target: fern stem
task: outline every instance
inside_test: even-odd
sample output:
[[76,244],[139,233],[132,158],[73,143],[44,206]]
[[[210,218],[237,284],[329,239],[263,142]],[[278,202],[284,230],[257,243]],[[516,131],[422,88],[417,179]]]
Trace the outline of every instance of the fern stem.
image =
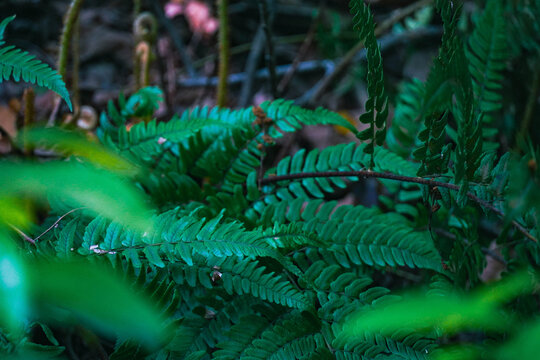
[[73,62],[72,67],[72,89],[73,93],[74,119],[75,125],[80,114],[80,108],[81,106],[80,101],[79,80],[79,76],[80,58],[79,54],[80,22],[78,16],[74,25],[74,30],[72,42],[72,58]]
[[[338,171],[316,172],[297,173],[285,175],[276,175],[259,180],[261,185],[266,185],[281,181],[288,181],[301,179],[323,177],[321,178],[334,177],[351,177],[374,178],[379,178],[403,182],[414,183],[424,185],[431,187],[439,187],[457,191],[461,190],[459,185],[417,177],[413,177],[383,172],[378,172],[367,170],[359,170],[357,171]],[[505,218],[505,213],[488,202],[480,198],[471,192],[467,192],[466,196],[474,202],[491,211],[501,218]],[[512,222],[513,226],[526,237],[535,242],[539,242],[533,235],[529,233],[525,227],[513,219]]]
[[226,106],[227,92],[227,83],[229,64],[229,26],[227,8],[228,10],[228,0],[217,0],[219,23],[219,64],[218,77],[219,79],[217,89],[217,106],[222,107]]
[[51,230],[63,219],[67,216],[76,211],[80,210],[87,209],[87,207],[78,207],[80,208],[75,208],[69,211],[61,216],[48,228],[35,238],[33,239],[34,243],[36,241]]
[[[83,0],[72,0],[64,19],[64,24],[60,39],[60,45],[57,69],[65,83],[66,75],[67,59],[68,57],[69,47],[72,36],[73,28],[78,17]],[[55,95],[55,98],[53,110],[47,122],[47,126],[53,126],[60,106],[60,97]]]
[[135,40],[134,59],[134,65],[135,87],[137,90],[143,87],[149,86],[150,81],[149,74],[153,55],[152,50],[155,44],[157,33],[157,21],[152,13],[145,12],[138,15],[133,24],[133,32]]
[[262,28],[264,32],[266,39],[266,52],[267,64],[268,68],[271,91],[272,96],[274,99],[278,97],[277,90],[276,62],[274,48],[273,38],[272,31],[273,15],[268,11],[267,0],[259,0],[259,9]]
[[58,61],[58,71],[61,76],[65,81],[67,62],[69,47],[72,36],[74,26],[78,17],[83,0],[72,0],[72,1],[66,14],[60,42],[60,51]]

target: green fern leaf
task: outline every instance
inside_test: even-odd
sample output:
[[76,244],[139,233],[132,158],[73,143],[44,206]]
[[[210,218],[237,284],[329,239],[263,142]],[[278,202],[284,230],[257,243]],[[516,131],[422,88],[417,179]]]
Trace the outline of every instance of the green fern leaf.
[[3,20],[0,24],[0,83],[5,80],[10,80],[12,77],[14,81],[18,82],[22,79],[23,81],[45,87],[55,92],[63,98],[68,105],[71,112],[72,110],[72,104],[68,92],[60,75],[46,64],[37,59],[32,55],[25,51],[18,49],[13,46],[3,46],[3,37],[6,26],[16,17],[12,16]]
[[7,26],[10,22],[14,20],[16,16],[14,15],[11,16],[6,18],[0,22],[0,46],[4,44],[3,40],[4,38],[4,33]]
[[[428,232],[414,230],[404,218],[396,214],[378,214],[361,206],[349,207],[338,207],[330,218],[330,213],[333,209],[332,203],[316,212],[317,203],[310,204],[302,211],[300,207],[295,205],[304,202],[300,199],[292,201],[286,199],[287,206],[279,206],[277,202],[273,204],[272,217],[284,221],[283,211],[287,218],[295,217],[304,219],[295,221],[296,226],[306,232],[316,234],[321,240],[331,245],[327,248],[318,248],[325,256],[333,258],[336,263],[343,267],[348,268],[359,265],[378,266],[406,266],[412,268],[424,268],[442,272],[441,259]],[[298,214],[292,215],[295,210]],[[263,216],[268,217],[268,213]]]
[[257,338],[261,333],[264,330],[269,326],[269,321],[264,317],[251,314],[241,318],[238,323],[233,326],[227,333],[228,339],[218,344],[218,350],[212,354],[212,359],[217,360],[229,360],[238,359],[240,355],[247,346],[250,345],[253,338]]
[[75,241],[76,232],[79,219],[74,219],[67,223],[66,226],[59,233],[55,248],[59,257],[66,259],[72,257],[74,253]]
[[305,125],[333,125],[342,126],[357,135],[357,130],[343,117],[336,113],[320,107],[314,110],[305,109],[295,105],[289,100],[278,99],[272,102],[264,102],[259,106],[273,122],[268,134],[272,137],[281,137],[279,130],[285,132],[293,132]]

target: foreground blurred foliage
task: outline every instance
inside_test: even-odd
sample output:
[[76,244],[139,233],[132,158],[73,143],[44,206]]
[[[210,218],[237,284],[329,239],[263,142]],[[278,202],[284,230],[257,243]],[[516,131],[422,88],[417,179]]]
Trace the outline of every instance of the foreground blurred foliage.
[[[540,189],[539,150],[526,136],[530,120],[520,118],[522,101],[506,95],[509,63],[523,59],[539,67],[540,1],[491,1],[474,15],[474,25],[467,34],[460,31],[461,2],[437,0],[434,8],[441,17],[444,31],[439,52],[426,81],[413,80],[404,85],[395,103],[386,95],[381,52],[376,40],[373,15],[363,1],[352,0],[353,24],[367,50],[367,94],[361,132],[338,114],[322,108],[309,110],[280,99],[245,109],[195,108],[162,123],[151,119],[163,98],[160,88],[144,87],[127,98],[122,95],[100,117],[96,143],[90,136],[57,128],[27,127],[13,143],[23,149],[49,150],[49,157],[0,161],[0,350],[4,358],[74,358],[79,352],[110,359],[511,359],[536,359],[540,349],[538,288]],[[308,151],[304,149],[267,165],[267,151],[281,139],[306,127],[320,125],[341,126],[361,140]],[[379,201],[377,206],[345,205],[333,200],[367,177],[379,178]],[[494,130],[510,118],[515,124],[516,150],[503,153]],[[390,127],[386,128],[390,105],[396,106]],[[62,94],[62,88],[28,78]],[[0,52],[0,64],[12,58]],[[0,38],[8,20],[0,23]]]

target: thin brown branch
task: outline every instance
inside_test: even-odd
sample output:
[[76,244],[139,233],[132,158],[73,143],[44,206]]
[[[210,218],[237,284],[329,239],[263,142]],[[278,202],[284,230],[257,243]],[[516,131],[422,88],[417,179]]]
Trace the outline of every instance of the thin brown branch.
[[16,232],[26,241],[35,245],[35,240],[33,239],[29,236],[23,232],[23,231],[11,224],[7,224]]
[[[413,177],[383,172],[378,172],[367,170],[360,170],[356,171],[334,171],[322,172],[300,173],[284,175],[277,175],[259,180],[261,185],[265,185],[281,181],[288,181],[308,178],[325,177],[351,177],[374,178],[378,178],[425,185],[431,187],[437,187],[446,188],[455,191],[459,191],[460,186],[435,180],[427,179],[419,177]],[[505,218],[504,212],[470,192],[468,192],[467,197],[481,206],[491,211],[501,218]],[[539,241],[526,230],[524,226],[513,220],[512,225],[520,232],[529,239],[535,242]]]
[[76,208],[69,211],[61,216],[47,229],[35,238],[33,240],[34,243],[41,237],[51,230],[52,229],[64,218],[70,214],[76,211],[81,210],[87,208],[85,207],[79,207],[81,208]]

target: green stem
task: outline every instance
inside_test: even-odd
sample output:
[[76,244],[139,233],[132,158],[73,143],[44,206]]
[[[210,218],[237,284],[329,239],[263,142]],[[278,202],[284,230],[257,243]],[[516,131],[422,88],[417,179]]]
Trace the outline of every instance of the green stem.
[[149,85],[150,80],[149,75],[150,67],[152,60],[152,50],[155,44],[157,36],[157,21],[151,12],[143,12],[137,16],[133,24],[133,31],[135,42],[135,46],[133,54],[135,85],[136,90]]
[[[57,71],[58,71],[65,83],[66,77],[66,72],[68,55],[73,29],[78,17],[83,0],[72,0],[64,19],[64,23],[60,39],[60,46],[57,67]],[[47,126],[53,126],[60,106],[60,98],[57,94],[55,98],[53,110],[47,122]]]
[[217,0],[219,23],[220,23],[219,30],[219,64],[218,77],[219,79],[217,89],[217,106],[222,107],[226,106],[227,94],[227,81],[229,65],[229,26],[227,8],[228,10],[228,0]]
[[72,77],[72,81],[73,103],[75,112],[74,119],[75,125],[80,113],[80,102],[79,79],[79,74],[80,58],[79,54],[80,22],[78,17],[75,23],[74,28],[72,43],[72,58],[73,62],[72,69],[73,73]]
[[58,71],[61,76],[65,80],[66,71],[68,54],[70,42],[72,37],[73,28],[77,20],[83,0],[72,0],[68,10],[65,16],[64,24],[61,36],[60,43],[60,51],[58,61]]

